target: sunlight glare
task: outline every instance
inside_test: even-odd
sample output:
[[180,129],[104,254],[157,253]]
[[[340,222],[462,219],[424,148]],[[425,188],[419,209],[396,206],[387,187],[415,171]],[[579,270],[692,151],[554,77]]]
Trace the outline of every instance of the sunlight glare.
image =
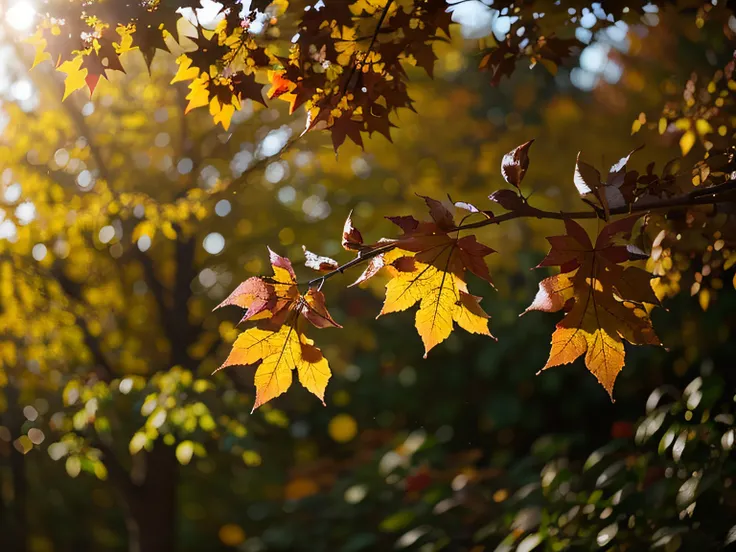
[[29,31],[35,22],[36,11],[34,7],[30,2],[23,0],[18,0],[6,11],[5,18],[9,25],[16,30],[21,31]]

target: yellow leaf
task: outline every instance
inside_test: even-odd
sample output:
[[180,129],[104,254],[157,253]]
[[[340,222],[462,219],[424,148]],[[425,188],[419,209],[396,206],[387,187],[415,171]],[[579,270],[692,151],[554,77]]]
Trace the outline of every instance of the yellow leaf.
[[254,409],[285,392],[291,385],[293,377],[292,370],[296,370],[301,384],[324,403],[324,393],[331,374],[327,361],[322,354],[303,333],[303,327],[307,321],[318,328],[339,327],[329,314],[326,308],[323,295],[318,290],[309,290],[303,297],[299,292],[294,271],[288,258],[279,256],[269,249],[270,259],[275,276],[268,278],[253,277],[243,282],[217,308],[229,305],[235,305],[248,310],[243,320],[258,321],[260,327],[250,328],[238,336],[228,357],[220,369],[234,365],[253,365],[259,363],[255,374],[256,398]]
[[713,133],[713,128],[707,120],[703,119],[698,119],[695,124],[696,130],[699,135],[703,136],[709,133]]
[[184,54],[181,54],[176,60],[178,67],[177,72],[169,84],[173,84],[179,82],[193,80],[199,77],[200,71],[198,67],[192,67],[192,60]]
[[87,69],[81,68],[83,57],[82,55],[78,55],[74,59],[66,61],[59,66],[58,71],[67,74],[64,81],[65,89],[63,96],[62,101],[66,99],[70,94],[84,87],[86,84]]
[[301,384],[324,402],[324,392],[331,374],[327,361],[316,347],[293,326],[285,325],[275,331],[253,328],[244,332],[238,337],[228,358],[219,369],[234,365],[250,365],[262,360],[255,373],[256,399],[253,409],[284,393],[292,384],[292,370],[296,369]]
[[190,462],[194,452],[194,446],[192,441],[187,440],[187,441],[180,442],[176,448],[175,454],[177,459],[181,465],[186,465]]
[[34,59],[32,63],[31,69],[35,68],[40,62],[51,59],[51,54],[46,51],[47,41],[43,36],[42,32],[40,29],[35,33],[24,41],[30,45],[34,46],[35,50]]
[[687,130],[682,136],[679,143],[681,150],[683,156],[687,155],[694,145],[696,140],[696,134],[691,130]]
[[489,317],[482,309],[479,304],[480,298],[474,296],[460,291],[460,301],[456,305],[453,314],[453,318],[461,328],[470,333],[491,336],[488,326],[488,321]]
[[[229,129],[232,117],[235,112],[235,106],[231,104],[221,104],[217,97],[213,97],[210,103],[210,113],[213,117],[213,122],[216,124],[220,123],[226,131]],[[237,97],[232,99],[237,101]]]
[[316,396],[324,403],[324,393],[331,374],[328,363],[321,353],[321,351],[310,343],[302,343],[301,348],[301,361],[296,363],[296,367],[300,382],[305,388]]
[[189,102],[185,110],[185,114],[196,108],[205,106],[209,104],[209,92],[208,88],[209,84],[209,77],[206,73],[191,82],[189,86],[190,91],[186,98]]
[[446,339],[452,331],[454,322],[467,331],[490,336],[487,317],[473,297],[468,294],[467,286],[457,273],[456,266],[458,248],[448,244],[444,251],[430,264],[413,260],[413,270],[404,272],[397,270],[392,271],[393,277],[386,285],[386,298],[379,316],[386,314],[405,310],[419,303],[419,309],[416,314],[415,324],[425,346],[425,358],[432,348]]
[[120,55],[133,50],[138,49],[138,47],[133,45],[133,39],[134,27],[119,25],[116,30],[117,34],[121,37],[119,43],[113,43],[113,46],[117,54]]
[[660,135],[664,134],[666,130],[668,125],[667,122],[667,118],[663,117],[659,119],[658,126],[658,131]]
[[[624,365],[624,346],[617,330],[617,322],[600,303],[603,299],[602,294],[599,298],[593,297],[584,302],[580,301],[576,302],[575,307],[559,325],[552,337],[552,350],[544,369],[562,364],[569,363],[585,353],[585,365],[611,395],[616,377]],[[590,296],[598,296],[599,292],[591,291]]]

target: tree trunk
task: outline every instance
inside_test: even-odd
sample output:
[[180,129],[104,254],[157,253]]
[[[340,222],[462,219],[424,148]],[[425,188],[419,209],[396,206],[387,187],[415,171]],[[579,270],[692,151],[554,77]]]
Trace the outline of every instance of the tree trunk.
[[8,407],[2,421],[10,432],[11,440],[8,445],[9,453],[9,461],[12,495],[12,500],[6,513],[9,521],[9,534],[5,535],[9,541],[9,552],[23,552],[27,551],[28,523],[27,496],[28,492],[25,455],[14,447],[14,441],[22,435],[21,429],[25,419],[18,404],[19,391],[11,383],[6,388],[6,398],[8,402]]
[[176,548],[176,536],[178,465],[173,447],[167,446],[157,440],[151,453],[145,453],[145,473],[140,484],[130,483],[125,494],[127,509],[126,521],[129,537],[129,552],[174,552]]
[[[10,455],[10,463],[12,476],[13,494],[13,501],[12,532],[14,535],[14,547],[10,549],[15,552],[24,552],[28,549],[26,547],[28,534],[27,527],[27,489],[25,456],[20,452],[11,446]],[[12,436],[17,439],[17,433]]]

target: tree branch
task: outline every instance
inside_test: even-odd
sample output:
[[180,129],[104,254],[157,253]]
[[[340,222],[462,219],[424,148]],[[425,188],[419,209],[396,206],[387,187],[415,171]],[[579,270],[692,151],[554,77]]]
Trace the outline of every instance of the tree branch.
[[168,308],[169,301],[167,299],[166,289],[157,276],[155,270],[152,259],[133,244],[130,246],[135,249],[136,256],[143,268],[145,280],[153,295],[154,299],[162,315]]
[[[387,1],[381,13],[367,50],[365,54],[364,60],[369,56],[374,46],[382,26],[390,8],[394,0],[387,0]],[[352,80],[358,70],[362,65],[361,61],[353,64],[347,79],[345,80],[345,84],[341,92],[343,96],[350,86]]]
[[102,452],[102,456],[101,460],[105,466],[111,478],[123,493],[127,494],[132,490],[133,486],[128,470],[124,467],[118,456],[111,447],[104,443],[97,435],[98,438],[90,440],[90,445]]
[[322,283],[326,280],[338,274],[343,274],[346,270],[363,263],[383,253],[391,250],[396,247],[397,243],[394,241],[381,246],[366,252],[361,252],[357,257],[333,270],[321,276],[307,282],[306,286],[311,287],[318,283]]
[[[686,194],[676,197],[654,202],[641,202],[609,210],[610,215],[621,215],[647,212],[657,210],[700,205],[713,205],[735,199],[722,197],[730,192],[736,192],[736,179],[722,184],[708,188],[698,189]],[[521,218],[553,219],[557,220],[574,219],[591,219],[600,218],[596,211],[584,211],[558,212],[541,210],[526,204],[523,208],[473,223],[459,225],[448,232],[476,229]],[[367,261],[398,246],[399,241],[393,241],[368,251],[359,253],[357,257],[329,272],[305,283],[309,287],[319,284],[320,286],[327,280]]]

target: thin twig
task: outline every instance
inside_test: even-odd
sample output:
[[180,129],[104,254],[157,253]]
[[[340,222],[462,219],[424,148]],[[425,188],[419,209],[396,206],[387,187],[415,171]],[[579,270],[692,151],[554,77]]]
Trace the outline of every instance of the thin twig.
[[[699,189],[684,195],[652,203],[636,204],[610,209],[610,215],[619,215],[641,213],[657,210],[696,205],[712,205],[731,200],[721,196],[725,193],[736,190],[736,179],[708,189]],[[558,212],[541,210],[526,204],[524,208],[506,213],[497,217],[493,217],[473,223],[460,225],[447,231],[449,232],[476,229],[521,218],[553,219],[557,220],[574,219],[595,219],[600,217],[596,211],[584,211]],[[400,245],[397,240],[368,251],[362,252],[354,259],[319,277],[310,280],[306,285],[311,287],[317,284],[321,287],[327,279],[331,278],[365,262]]]
[[[393,2],[393,0],[388,0],[385,5],[382,11],[367,50],[363,59],[367,59],[371,52],[379,34],[384,21]],[[345,80],[345,84],[341,92],[341,96],[344,95],[350,85],[350,83],[359,67],[362,67],[362,62],[356,62],[351,67],[351,69],[347,79]]]
[[395,242],[391,242],[361,254],[355,258],[330,272],[309,281],[306,285],[310,287],[318,283],[322,285],[324,281],[338,274],[342,274],[346,270],[352,267],[363,263],[381,254],[389,251],[396,247],[397,243]]

